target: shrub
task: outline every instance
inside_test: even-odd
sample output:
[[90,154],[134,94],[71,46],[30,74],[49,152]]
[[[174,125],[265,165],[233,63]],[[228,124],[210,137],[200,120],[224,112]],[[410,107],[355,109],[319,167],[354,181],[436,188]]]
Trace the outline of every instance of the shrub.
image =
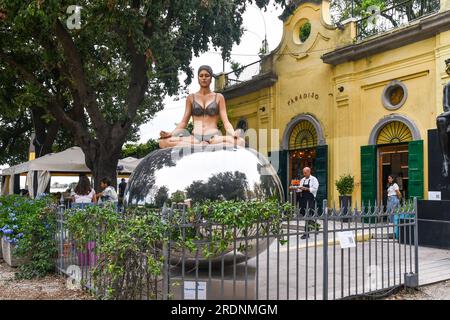
[[343,175],[337,180],[336,180],[335,184],[340,195],[342,196],[346,195],[350,195],[353,193],[354,187],[354,177],[349,174],[345,175]]
[[14,245],[13,254],[25,258],[24,263],[18,267],[17,278],[26,278],[41,277],[46,275],[50,272],[54,271],[54,259],[57,251],[55,239],[56,223],[56,208],[53,204],[54,202],[52,198],[46,197],[39,199],[31,199],[15,195],[0,197],[0,221],[2,225],[0,231],[6,241]]

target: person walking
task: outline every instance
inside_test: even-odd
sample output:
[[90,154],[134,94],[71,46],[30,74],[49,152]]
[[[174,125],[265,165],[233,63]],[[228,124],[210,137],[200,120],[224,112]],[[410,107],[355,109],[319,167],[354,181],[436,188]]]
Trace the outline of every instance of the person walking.
[[[303,170],[304,177],[300,181],[300,185],[299,189],[300,193],[300,199],[299,203],[300,209],[300,214],[308,219],[307,217],[309,216],[310,210],[314,210],[316,202],[316,197],[319,185],[317,178],[311,175],[311,170],[309,167],[305,167]],[[319,224],[313,221],[309,220],[305,220],[305,232],[302,236],[301,239],[309,238],[309,231],[314,229],[318,230],[320,226]],[[308,208],[309,212],[306,212]]]
[[401,196],[400,189],[398,185],[395,181],[395,179],[393,175],[389,175],[388,177],[387,190],[387,204],[386,211],[389,217],[389,221],[391,221],[391,218],[394,213],[395,209],[400,206],[400,200]]

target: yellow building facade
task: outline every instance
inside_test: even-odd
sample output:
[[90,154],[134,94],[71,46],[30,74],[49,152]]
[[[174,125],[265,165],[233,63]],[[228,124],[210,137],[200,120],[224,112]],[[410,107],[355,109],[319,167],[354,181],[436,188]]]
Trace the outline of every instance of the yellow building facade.
[[[277,154],[279,158],[278,172],[285,189],[305,165],[312,166],[314,175],[319,176],[321,198],[337,202],[339,196],[334,182],[342,175],[349,174],[355,176],[355,188],[352,196],[353,202],[382,200],[388,174],[395,174],[403,187],[406,197],[413,196],[427,198],[428,188],[428,130],[436,128],[436,116],[442,113],[442,88],[450,79],[445,71],[445,60],[450,58],[450,0],[441,0],[435,11],[403,26],[358,40],[359,22],[351,19],[337,26],[331,24],[329,1],[299,1],[291,15],[285,20],[282,40],[275,50],[261,59],[259,73],[246,81],[230,85],[231,74],[220,74],[216,82],[216,89],[222,92],[226,98],[231,120],[234,126],[254,129],[259,133],[257,150],[270,156]],[[303,30],[308,22],[310,26],[309,36],[304,37]],[[271,133],[271,129],[278,129],[279,135]]]

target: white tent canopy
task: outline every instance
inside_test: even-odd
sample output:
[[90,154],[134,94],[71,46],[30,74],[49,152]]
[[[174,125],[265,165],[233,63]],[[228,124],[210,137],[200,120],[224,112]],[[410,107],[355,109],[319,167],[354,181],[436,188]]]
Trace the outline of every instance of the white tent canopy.
[[[72,147],[61,152],[48,154],[44,156],[9,168],[3,169],[2,175],[10,175],[19,174],[32,171],[47,171],[51,172],[78,173],[88,173],[92,171],[85,165],[85,156],[80,147]],[[130,157],[119,160],[118,166],[121,167],[120,173],[130,173],[134,170],[141,160],[131,157]]]
[[[27,173],[27,183],[30,189],[33,190],[33,172],[38,172],[38,182],[36,195],[43,192],[48,184],[52,173],[89,173],[92,171],[85,165],[85,156],[81,148],[77,147],[72,147],[61,152],[48,154],[42,157],[8,168],[3,169],[1,175],[4,176],[10,176],[6,183],[2,186],[2,194],[12,193],[14,189],[14,181],[13,176],[20,174]],[[118,161],[118,172],[125,174],[131,174],[141,160],[131,157],[122,159]]]

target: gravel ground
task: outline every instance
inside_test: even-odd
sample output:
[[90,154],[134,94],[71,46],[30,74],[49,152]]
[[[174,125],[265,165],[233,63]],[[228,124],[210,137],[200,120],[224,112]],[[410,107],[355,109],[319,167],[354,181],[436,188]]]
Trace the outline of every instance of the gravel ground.
[[0,266],[0,300],[92,300],[93,298],[85,292],[81,290],[70,290],[66,288],[66,282],[64,278],[56,275],[51,275],[41,279],[25,280],[16,280],[14,276],[15,269],[10,267],[5,263],[1,261]]
[[419,290],[403,290],[394,295],[386,298],[386,300],[450,300],[450,281],[446,281],[430,285],[419,287]]

